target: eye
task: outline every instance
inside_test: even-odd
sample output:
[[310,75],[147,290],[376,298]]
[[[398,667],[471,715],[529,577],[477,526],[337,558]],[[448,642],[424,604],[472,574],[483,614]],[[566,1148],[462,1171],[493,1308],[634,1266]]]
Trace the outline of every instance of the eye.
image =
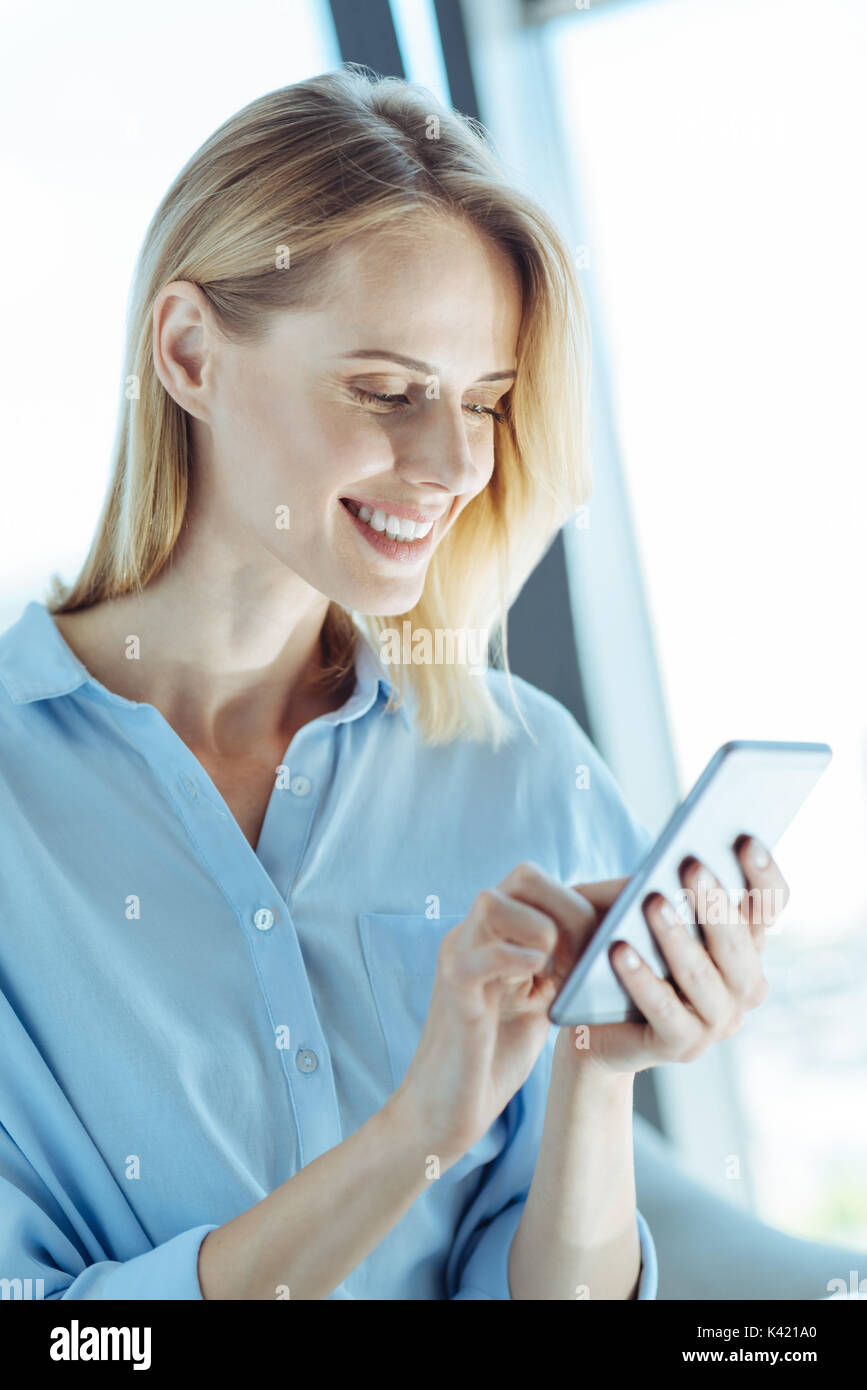
[[[360,388],[353,388],[353,394],[360,400],[368,404],[392,405],[399,407],[412,404],[404,393],[373,393]],[[463,408],[476,417],[488,416],[499,422],[503,422],[507,419],[504,414],[493,408],[474,403],[467,403]]]
[[506,418],[505,414],[493,408],[484,406],[477,404],[469,403],[464,408],[474,414],[487,415],[499,422],[504,422]]
[[359,399],[368,404],[383,404],[387,405],[400,404],[410,405],[410,401],[404,394],[382,393],[374,393],[358,388],[353,388],[353,394]]

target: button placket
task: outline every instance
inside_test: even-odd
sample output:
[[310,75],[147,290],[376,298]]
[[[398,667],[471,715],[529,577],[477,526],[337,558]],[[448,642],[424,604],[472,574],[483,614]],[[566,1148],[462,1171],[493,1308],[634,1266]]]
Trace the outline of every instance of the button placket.
[[280,1048],[278,1061],[289,1091],[295,1120],[299,1159],[302,1166],[335,1146],[342,1138],[338,1103],[331,1061],[291,913],[269,868],[273,868],[281,881],[289,881],[301,858],[315,806],[314,778],[307,774],[328,766],[332,750],[326,733],[301,740],[307,772],[296,774],[296,791],[282,792],[278,808],[293,811],[287,818],[281,814],[264,840],[273,848],[269,856],[254,851],[233,818],[213,813],[221,810],[206,785],[200,786],[197,771],[175,731],[155,712],[135,741],[124,731],[132,745],[171,794],[196,856],[232,905],[256,963],[255,976],[265,1008],[274,1024],[290,1026],[293,1036],[304,1038],[303,1057]]
[[290,901],[293,888],[302,868],[305,851],[323,788],[327,787],[335,753],[336,728],[325,719],[312,722],[297,732],[285,754],[281,767],[283,779],[279,781],[268,807],[257,846],[257,854],[279,889],[284,903]]

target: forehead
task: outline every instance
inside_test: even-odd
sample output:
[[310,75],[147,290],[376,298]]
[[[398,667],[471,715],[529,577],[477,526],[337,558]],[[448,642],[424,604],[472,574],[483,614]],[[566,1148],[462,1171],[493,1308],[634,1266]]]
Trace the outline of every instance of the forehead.
[[522,306],[519,273],[507,253],[480,232],[454,220],[416,218],[401,227],[352,239],[335,252],[331,290],[321,309],[320,334],[339,352],[365,345],[387,344],[393,350],[429,361],[478,367],[478,373],[513,367]]

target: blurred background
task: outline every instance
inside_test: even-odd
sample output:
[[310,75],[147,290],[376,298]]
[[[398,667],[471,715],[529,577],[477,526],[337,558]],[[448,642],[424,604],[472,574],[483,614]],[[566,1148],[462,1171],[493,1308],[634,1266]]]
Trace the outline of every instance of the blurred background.
[[154,208],[187,156],[229,115],[264,92],[351,60],[412,79],[487,125],[512,176],[552,212],[575,249],[593,325],[594,493],[586,512],[567,524],[516,603],[509,628],[512,668],[564,701],[595,740],[639,819],[656,831],[721,742],[733,737],[829,741],[835,758],[775,853],[793,892],[781,928],[767,939],[768,998],[737,1035],[688,1067],[662,1067],[640,1076],[636,1104],[702,1185],[790,1235],[867,1247],[867,663],[864,643],[867,308],[864,132],[867,127],[867,6],[860,0],[598,0],[583,4],[523,0],[248,0],[151,0],[146,9],[99,0],[6,3],[0,89],[3,141],[2,404],[6,450],[0,562],[0,629],[10,625],[56,570],[69,580],[83,559],[105,491],[120,393],[124,313],[135,257]]

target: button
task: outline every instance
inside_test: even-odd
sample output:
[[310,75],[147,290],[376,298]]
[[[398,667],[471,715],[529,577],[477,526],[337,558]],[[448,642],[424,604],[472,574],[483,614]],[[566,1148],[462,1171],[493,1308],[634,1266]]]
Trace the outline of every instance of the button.
[[296,1067],[300,1071],[307,1074],[311,1073],[318,1067],[318,1058],[314,1051],[307,1049],[300,1049],[296,1055]]
[[256,928],[263,932],[269,930],[273,927],[275,919],[272,910],[265,908],[260,908],[255,913],[253,917],[253,921]]
[[198,794],[195,785],[189,776],[183,775],[181,779],[184,787],[188,794],[194,799],[196,799]]
[[291,778],[290,783],[290,789],[293,794],[300,797],[306,796],[309,792],[311,788],[311,780],[305,776],[299,774]]

